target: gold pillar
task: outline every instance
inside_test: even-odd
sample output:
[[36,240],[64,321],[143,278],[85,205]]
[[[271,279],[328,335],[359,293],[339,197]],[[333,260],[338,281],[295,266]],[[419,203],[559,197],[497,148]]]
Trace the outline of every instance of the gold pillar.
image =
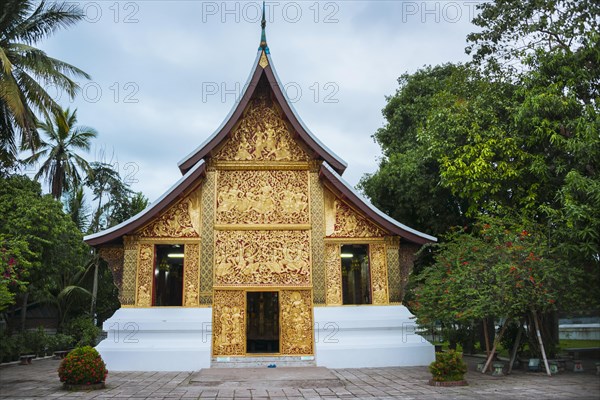
[[380,305],[389,303],[388,290],[388,283],[386,259],[386,248],[385,244],[371,244],[369,247],[370,257],[371,279],[371,283],[373,299],[373,304]]
[[323,188],[319,179],[318,170],[320,163],[312,162],[309,181],[310,187],[311,234],[312,266],[313,299],[314,304],[326,304],[325,246],[324,242],[325,234],[325,221],[324,198]]
[[327,305],[342,305],[342,282],[341,267],[340,244],[325,244],[326,264],[326,282],[327,291],[326,295]]
[[137,287],[136,306],[141,307],[152,307],[152,296],[154,273],[154,244],[141,244],[139,247],[139,251],[137,275]]
[[213,320],[213,356],[245,355],[246,349],[245,315],[246,311],[246,295],[244,290],[214,290]]
[[281,353],[287,355],[313,355],[313,326],[311,294],[310,290],[281,290],[280,295],[281,323]]
[[199,303],[200,273],[199,265],[200,251],[200,245],[196,243],[186,243],[184,246],[184,269],[183,292],[183,305],[187,307],[197,307]]
[[389,302],[399,304],[402,300],[401,294],[402,286],[402,279],[400,266],[399,249],[399,237],[395,236],[390,237],[386,237],[387,268],[388,276]]
[[137,267],[138,253],[138,242],[137,237],[131,236],[124,236],[124,256],[123,267],[122,290],[120,298],[121,305],[126,306],[135,306],[136,286]]
[[200,286],[199,301],[201,305],[212,305],[214,253],[214,213],[216,205],[216,172],[212,166],[207,171],[202,193],[201,230],[200,263]]

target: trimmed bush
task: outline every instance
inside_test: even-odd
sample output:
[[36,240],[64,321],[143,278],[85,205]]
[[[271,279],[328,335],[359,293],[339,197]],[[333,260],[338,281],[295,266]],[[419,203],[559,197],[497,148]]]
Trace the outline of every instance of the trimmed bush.
[[429,369],[433,376],[433,381],[439,382],[460,381],[464,380],[464,376],[467,371],[467,366],[462,358],[462,353],[458,353],[453,350],[446,352],[440,352],[436,353],[436,360],[430,364]]
[[90,346],[79,347],[71,351],[62,361],[58,371],[60,381],[68,385],[90,385],[100,383],[105,381],[108,372],[106,366],[98,352]]

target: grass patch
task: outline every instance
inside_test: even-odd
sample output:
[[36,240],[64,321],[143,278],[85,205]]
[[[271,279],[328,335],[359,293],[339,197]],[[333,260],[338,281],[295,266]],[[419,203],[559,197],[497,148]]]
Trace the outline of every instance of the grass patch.
[[561,339],[559,345],[561,349],[572,348],[587,348],[600,347],[600,340],[583,340],[565,339]]

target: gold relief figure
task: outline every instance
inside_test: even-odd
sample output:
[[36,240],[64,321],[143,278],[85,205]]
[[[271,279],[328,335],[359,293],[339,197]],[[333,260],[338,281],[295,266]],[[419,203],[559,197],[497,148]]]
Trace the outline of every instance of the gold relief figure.
[[267,144],[267,141],[264,133],[262,132],[256,132],[253,138],[255,142],[255,153],[254,153],[257,158],[261,158],[263,152],[266,148]]
[[147,306],[151,305],[151,296],[147,285],[145,284],[144,284],[139,287],[138,292],[138,304],[141,306]]
[[232,265],[231,263],[227,261],[226,257],[222,255],[217,256],[216,264],[215,273],[218,277],[222,277],[227,275],[231,270]]
[[273,156],[273,158],[277,161],[284,161],[291,160],[292,156],[289,148],[289,144],[286,140],[281,140],[279,146],[273,149],[267,156],[268,157]]
[[239,147],[238,151],[235,157],[236,160],[251,160],[253,155],[249,152],[252,150],[250,145],[245,137],[242,137]]
[[186,306],[194,306],[198,304],[198,292],[197,287],[193,283],[189,283],[186,288],[186,292],[185,303]]

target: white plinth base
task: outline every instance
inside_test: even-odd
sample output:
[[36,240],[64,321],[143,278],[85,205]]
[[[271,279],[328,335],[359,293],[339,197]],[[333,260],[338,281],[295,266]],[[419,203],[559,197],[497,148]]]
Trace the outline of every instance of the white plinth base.
[[435,358],[434,346],[415,332],[416,326],[411,314],[405,306],[341,306],[339,307],[314,307],[316,359],[317,365],[332,368],[350,368],[404,366],[425,366],[430,364]]
[[211,332],[212,308],[121,308],[109,319],[103,323],[103,328],[108,334],[107,338],[100,342],[96,347],[107,365],[108,371],[196,371],[202,368],[209,368],[211,361]]

